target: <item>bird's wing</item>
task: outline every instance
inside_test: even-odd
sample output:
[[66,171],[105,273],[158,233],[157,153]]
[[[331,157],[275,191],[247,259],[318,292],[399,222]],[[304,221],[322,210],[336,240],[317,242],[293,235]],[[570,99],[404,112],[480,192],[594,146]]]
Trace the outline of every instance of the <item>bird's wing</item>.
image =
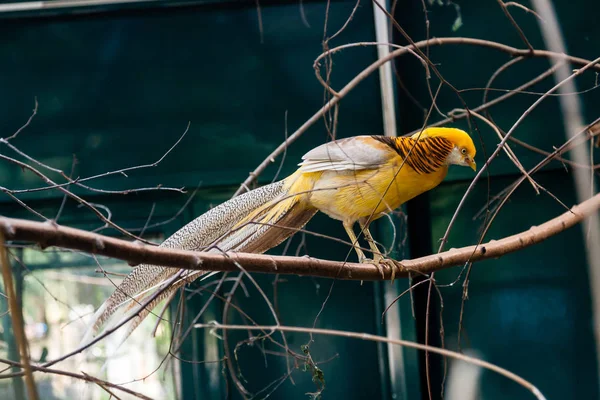
[[352,171],[376,168],[385,163],[391,157],[395,154],[389,146],[377,140],[370,136],[358,136],[354,137],[341,139],[324,144],[315,148],[304,155],[298,169],[303,172],[334,171]]

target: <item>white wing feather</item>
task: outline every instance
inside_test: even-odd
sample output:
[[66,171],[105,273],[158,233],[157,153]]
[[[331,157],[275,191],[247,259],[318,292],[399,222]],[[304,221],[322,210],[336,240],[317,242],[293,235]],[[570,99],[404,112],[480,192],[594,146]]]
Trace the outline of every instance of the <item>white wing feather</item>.
[[307,153],[302,158],[303,161],[299,164],[301,172],[336,171],[352,171],[376,168],[385,162],[389,156],[385,151],[371,146],[365,146],[362,139],[371,138],[368,136],[356,136],[358,137],[346,138],[330,142],[317,147]]

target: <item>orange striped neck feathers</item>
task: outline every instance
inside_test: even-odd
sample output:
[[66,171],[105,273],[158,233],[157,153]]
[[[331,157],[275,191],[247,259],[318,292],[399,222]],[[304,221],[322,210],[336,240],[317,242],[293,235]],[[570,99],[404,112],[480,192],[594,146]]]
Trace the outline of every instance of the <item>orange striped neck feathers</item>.
[[394,138],[382,136],[374,136],[374,138],[391,147],[405,162],[410,167],[419,174],[428,174],[438,171],[440,167],[447,166],[447,159],[455,145],[449,140],[441,136],[416,139],[411,137],[400,137]]
[[465,164],[464,157],[459,151],[464,151],[472,162],[475,155],[476,151],[472,140],[468,134],[460,129],[452,128],[428,128],[409,137],[399,137],[393,138],[381,136],[374,136],[372,137],[390,146],[405,162],[410,167],[419,174],[428,174],[436,172],[442,167],[446,167],[450,164],[457,164],[461,165]]

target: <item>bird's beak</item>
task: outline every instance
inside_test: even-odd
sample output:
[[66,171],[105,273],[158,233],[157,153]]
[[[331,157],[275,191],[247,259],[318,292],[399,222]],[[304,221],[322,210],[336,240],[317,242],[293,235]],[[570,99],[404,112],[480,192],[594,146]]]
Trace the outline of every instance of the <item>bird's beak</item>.
[[467,162],[470,168],[474,171],[476,171],[477,170],[476,163],[474,160],[470,159],[468,159]]

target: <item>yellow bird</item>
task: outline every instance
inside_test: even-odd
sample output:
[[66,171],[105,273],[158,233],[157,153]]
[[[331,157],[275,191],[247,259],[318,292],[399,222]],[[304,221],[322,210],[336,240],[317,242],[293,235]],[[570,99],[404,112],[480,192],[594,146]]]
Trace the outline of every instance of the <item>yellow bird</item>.
[[[472,140],[466,132],[453,128],[428,128],[410,137],[360,136],[336,140],[315,148],[304,155],[297,171],[283,180],[253,190],[223,203],[190,222],[162,243],[161,247],[200,251],[218,252],[225,251],[262,253],[276,246],[300,229],[320,210],[332,218],[341,221],[361,262],[373,263],[382,271],[379,263],[384,259],[368,229],[370,222],[390,212],[414,197],[437,186],[446,177],[450,164],[477,168],[474,159],[476,150]],[[151,265],[139,265],[130,273],[96,313],[94,324],[86,336],[94,334],[119,308],[124,319],[133,312],[138,313],[130,324],[125,337],[129,335],[160,301],[174,294],[177,288],[205,274],[199,271],[186,271],[184,277],[172,284],[143,310],[136,309],[180,270],[173,268],[167,268]],[[368,259],[360,248],[353,227],[358,222],[373,254],[373,259]],[[106,328],[113,327],[123,319],[119,319]]]

